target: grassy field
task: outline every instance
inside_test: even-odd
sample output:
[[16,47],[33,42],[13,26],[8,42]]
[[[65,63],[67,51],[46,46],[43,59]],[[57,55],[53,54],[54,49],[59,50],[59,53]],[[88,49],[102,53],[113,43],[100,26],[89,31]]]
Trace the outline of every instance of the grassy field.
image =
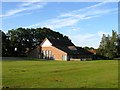
[[3,87],[16,88],[118,88],[118,61],[116,60],[108,60],[82,61],[67,61],[69,62],[63,61],[45,61],[31,60],[33,61],[24,60],[20,61],[20,60],[15,61],[15,60],[10,61],[7,60],[2,62],[3,68],[3,82],[2,80]]

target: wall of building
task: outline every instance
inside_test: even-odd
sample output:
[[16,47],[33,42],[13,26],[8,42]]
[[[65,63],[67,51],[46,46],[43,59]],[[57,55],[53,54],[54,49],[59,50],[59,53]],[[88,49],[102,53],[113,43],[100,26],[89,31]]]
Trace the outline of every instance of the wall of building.
[[42,52],[46,51],[50,51],[51,53],[50,58],[56,60],[62,60],[67,57],[67,53],[53,46],[48,46],[50,47],[43,47],[41,48]]
[[80,55],[80,60],[83,61],[88,60],[92,60],[93,59],[93,55],[89,55],[85,54],[87,55]]
[[40,56],[39,52],[40,52],[38,48],[36,48],[32,50],[28,53],[28,57],[37,58],[39,58],[39,54]]
[[89,55],[85,54],[87,55],[72,55],[74,56],[70,55],[70,58],[71,56],[70,61],[81,61],[92,60],[93,59],[93,55]]

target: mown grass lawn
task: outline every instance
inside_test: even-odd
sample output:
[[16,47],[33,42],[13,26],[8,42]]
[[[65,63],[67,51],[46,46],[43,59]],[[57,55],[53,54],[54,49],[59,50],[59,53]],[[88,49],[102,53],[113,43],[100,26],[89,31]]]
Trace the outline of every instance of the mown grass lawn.
[[20,60],[15,61],[15,60],[10,61],[7,60],[2,62],[3,73],[3,77],[2,81],[3,87],[16,88],[118,88],[118,61],[116,60],[104,60],[86,61],[48,61],[30,60],[32,61],[24,60],[20,61]]

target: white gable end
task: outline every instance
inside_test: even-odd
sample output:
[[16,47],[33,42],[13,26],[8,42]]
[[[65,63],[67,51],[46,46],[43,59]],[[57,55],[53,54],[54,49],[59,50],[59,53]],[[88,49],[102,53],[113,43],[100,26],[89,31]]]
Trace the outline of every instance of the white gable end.
[[47,38],[42,44],[41,46],[43,47],[47,47],[52,45],[52,44]]

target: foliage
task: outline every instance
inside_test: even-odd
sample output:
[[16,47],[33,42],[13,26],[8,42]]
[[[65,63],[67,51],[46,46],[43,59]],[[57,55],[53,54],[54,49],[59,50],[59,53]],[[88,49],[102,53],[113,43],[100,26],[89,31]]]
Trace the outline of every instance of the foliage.
[[95,48],[86,46],[82,48],[85,48],[83,49],[90,50],[95,50]]
[[1,41],[2,39],[2,55],[5,56],[10,56],[10,53],[7,52],[11,52],[11,49],[9,37],[2,31],[0,29],[0,32],[2,37]]
[[120,53],[119,49],[120,51],[120,39],[118,34],[116,33],[118,32],[112,31],[112,36],[108,35],[106,36],[104,33],[98,49],[97,52],[97,53],[101,55],[109,58],[112,59],[119,56],[120,55],[119,51]]
[[72,62],[74,61],[69,62],[61,61],[51,61],[29,60],[14,60],[4,61],[3,59],[2,66],[3,68],[2,75],[3,73],[2,82],[3,87],[16,88],[117,88],[118,86],[118,61],[116,60],[104,60],[86,61],[78,61]]
[[71,40],[68,37],[63,35],[58,32],[52,31],[51,29],[47,28],[43,27],[45,28],[35,28],[37,29],[30,28],[32,29],[26,28],[27,29],[23,28],[20,28],[9,30],[7,34],[6,34],[3,32],[2,31],[3,35],[2,33],[3,43],[3,56],[24,56],[26,55],[26,51],[27,51],[34,48],[35,47],[40,44],[43,40],[43,39],[47,37],[47,38],[58,39]]

